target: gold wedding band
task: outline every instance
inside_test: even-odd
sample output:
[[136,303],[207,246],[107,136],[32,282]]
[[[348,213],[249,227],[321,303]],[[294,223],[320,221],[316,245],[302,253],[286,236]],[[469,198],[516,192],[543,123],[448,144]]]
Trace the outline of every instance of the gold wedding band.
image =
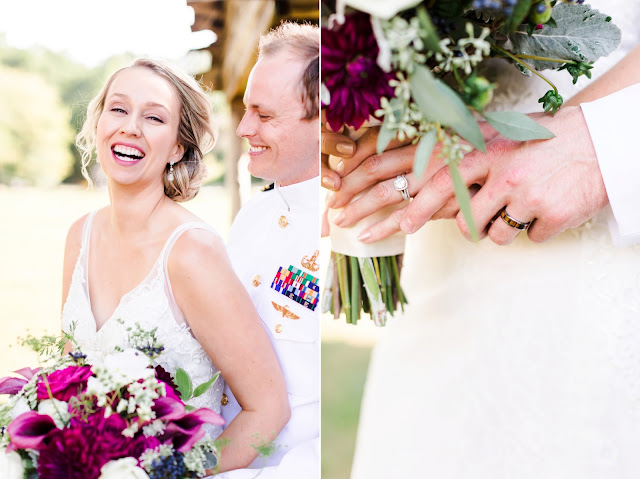
[[532,221],[526,222],[522,222],[510,216],[507,212],[505,206],[500,212],[500,216],[505,223],[511,227],[520,231],[525,230],[531,225]]

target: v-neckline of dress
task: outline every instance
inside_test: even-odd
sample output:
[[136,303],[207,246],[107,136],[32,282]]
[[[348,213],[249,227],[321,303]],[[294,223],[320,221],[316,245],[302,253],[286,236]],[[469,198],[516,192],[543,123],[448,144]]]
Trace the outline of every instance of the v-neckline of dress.
[[93,227],[94,216],[91,220],[91,224],[87,236],[86,252],[84,260],[85,264],[84,278],[86,287],[84,288],[91,316],[94,322],[95,334],[98,334],[116,315],[122,306],[123,300],[139,289],[154,273],[157,269],[157,265],[163,256],[167,245],[174,235],[185,223],[177,226],[170,234],[164,244],[157,259],[153,264],[150,270],[140,282],[130,290],[121,296],[115,308],[104,323],[99,327],[94,313],[92,308],[92,304],[90,294],[89,267],[89,257],[91,249],[91,242]]

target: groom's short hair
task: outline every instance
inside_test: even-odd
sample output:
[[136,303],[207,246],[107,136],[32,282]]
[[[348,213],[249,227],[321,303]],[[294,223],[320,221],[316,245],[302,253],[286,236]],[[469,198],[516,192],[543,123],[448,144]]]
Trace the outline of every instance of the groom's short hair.
[[308,62],[300,81],[300,85],[302,96],[301,100],[305,107],[305,119],[313,119],[319,115],[319,74],[320,30],[317,26],[309,24],[300,24],[286,21],[260,37],[258,59],[276,54],[285,49],[299,56],[302,62]]

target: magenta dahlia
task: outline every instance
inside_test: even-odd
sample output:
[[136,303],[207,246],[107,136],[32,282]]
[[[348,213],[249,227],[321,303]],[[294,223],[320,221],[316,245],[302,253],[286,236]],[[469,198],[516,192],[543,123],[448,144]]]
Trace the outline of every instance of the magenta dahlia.
[[[37,396],[38,400],[42,400],[49,399],[49,390],[50,390],[53,398],[63,401],[67,401],[86,389],[88,379],[92,374],[90,366],[70,366],[64,369],[55,371],[46,377],[46,384],[43,378],[37,385]],[[47,389],[47,383],[49,388]]]
[[357,130],[380,106],[380,98],[393,96],[393,90],[388,83],[390,79],[394,78],[396,74],[384,72],[377,64],[377,57],[379,50],[368,15],[360,13],[346,15],[344,24],[333,29],[323,28],[321,38],[321,53],[322,57],[321,68],[322,81],[331,95],[330,104],[324,106],[327,121],[332,130],[337,130],[344,124]]

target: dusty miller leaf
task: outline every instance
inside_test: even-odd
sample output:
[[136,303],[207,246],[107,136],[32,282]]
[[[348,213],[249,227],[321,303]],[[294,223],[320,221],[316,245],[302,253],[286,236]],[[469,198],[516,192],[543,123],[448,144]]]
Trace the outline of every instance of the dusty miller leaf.
[[[553,17],[557,23],[557,28],[546,25],[540,30],[536,30],[530,37],[524,29],[507,34],[513,45],[512,52],[516,54],[523,54],[555,58],[580,62],[594,62],[599,58],[608,55],[616,49],[620,43],[621,37],[621,31],[615,24],[606,21],[607,16],[586,5],[575,5],[559,3],[553,9]],[[559,68],[561,63],[530,60],[524,60],[538,70]]]

